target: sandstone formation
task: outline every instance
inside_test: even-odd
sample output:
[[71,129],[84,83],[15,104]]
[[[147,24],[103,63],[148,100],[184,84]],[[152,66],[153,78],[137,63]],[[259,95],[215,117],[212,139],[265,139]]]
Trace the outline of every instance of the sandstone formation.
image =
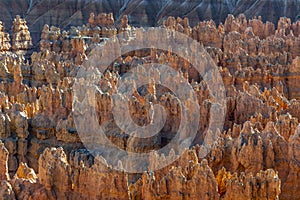
[[1,35],[0,33],[1,36],[0,37],[1,51],[5,51],[9,50],[11,45],[10,46],[10,41],[9,34],[5,32],[5,30],[2,22],[0,22],[0,31]]
[[88,21],[90,17],[90,13],[94,12],[96,17],[103,12],[112,13],[115,19],[115,24],[120,24],[122,19],[123,15],[128,15],[128,19],[131,25],[138,26],[152,26],[159,25],[170,16],[179,17],[183,18],[188,17],[192,26],[197,25],[199,21],[213,19],[218,24],[225,21],[228,14],[233,14],[237,16],[241,13],[245,13],[248,19],[257,16],[262,16],[262,20],[277,23],[278,19],[283,16],[290,18],[292,22],[299,20],[300,13],[299,2],[296,0],[270,0],[266,1],[256,0],[235,0],[217,1],[213,0],[209,1],[199,0],[158,0],[154,1],[150,0],[118,0],[114,1],[106,0],[97,1],[69,0],[61,0],[57,1],[45,0],[31,0],[27,1],[21,0],[13,0],[11,1],[1,0],[0,3],[1,10],[0,19],[8,29],[14,24],[12,20],[17,14],[26,19],[33,39],[34,47],[37,48],[40,37],[44,24],[48,24],[56,26],[63,30],[68,29],[72,26],[80,26]]
[[[126,162],[117,160],[118,171],[100,155],[95,155],[87,150],[83,142],[85,138],[79,135],[75,121],[74,102],[82,100],[83,96],[74,97],[74,91],[80,91],[87,96],[91,96],[91,91],[74,83],[90,84],[88,77],[86,82],[75,76],[86,67],[90,54],[95,46],[101,46],[110,37],[119,34],[130,41],[135,34],[140,39],[152,42],[162,42],[165,38],[144,38],[130,22],[130,16],[123,15],[117,26],[112,14],[90,14],[84,25],[67,29],[47,25],[43,25],[40,43],[40,51],[31,53],[31,37],[25,20],[17,16],[13,23],[11,41],[2,23],[0,25],[0,199],[211,199],[299,199],[300,159],[299,91],[300,59],[300,23],[284,17],[279,19],[277,25],[270,22],[263,23],[260,17],[248,19],[242,14],[237,17],[229,15],[223,23],[218,25],[212,20],[199,22],[192,27],[188,18],[170,17],[162,22],[162,27],[184,33],[202,44],[218,68],[226,90],[225,100],[227,109],[223,129],[210,130],[209,125],[215,100],[210,93],[208,84],[187,60],[173,53],[159,49],[143,49],[130,52],[114,60],[105,71],[98,73],[97,90],[94,95],[96,102],[93,107],[108,139],[121,149],[138,153],[150,152],[161,148],[171,142],[180,127],[182,109],[191,114],[195,110],[200,113],[198,130],[192,146],[179,157],[174,149],[167,154],[160,155],[152,152],[148,170],[141,174],[132,174],[125,172]],[[140,126],[151,125],[154,121],[151,109],[155,103],[165,108],[166,120],[158,134],[149,138],[140,138],[134,137],[116,124],[113,111],[115,94],[121,94],[119,86],[127,72],[136,68],[142,72],[147,70],[143,65],[152,62],[168,65],[180,73],[171,73],[173,85],[180,86],[182,82],[179,77],[183,78],[194,91],[198,106],[194,106],[191,102],[193,95],[184,93],[187,99],[183,108],[178,97],[168,88],[162,86],[154,78],[164,80],[164,72],[152,71],[154,77],[147,77],[145,86],[130,88],[131,96],[122,96],[128,105],[129,114],[133,122]],[[210,135],[217,135],[211,146],[211,150],[204,155],[202,145]],[[101,56],[108,58],[116,53],[118,49],[114,44],[106,43],[111,48],[105,48]],[[91,138],[92,122],[85,120],[86,137],[92,142],[98,142],[96,135]],[[178,158],[172,164],[159,168],[172,158]],[[195,51],[191,45],[191,52]]]
[[12,49],[16,51],[21,50],[28,50],[32,45],[32,43],[30,33],[28,30],[28,27],[25,20],[20,18],[20,16],[17,16],[14,21],[13,23],[12,30],[13,35],[12,36]]

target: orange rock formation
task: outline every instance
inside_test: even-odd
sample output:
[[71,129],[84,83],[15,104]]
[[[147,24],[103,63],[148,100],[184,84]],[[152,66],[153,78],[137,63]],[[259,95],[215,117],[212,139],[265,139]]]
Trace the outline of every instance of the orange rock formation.
[[[85,148],[78,135],[72,113],[72,88],[78,71],[93,47],[118,33],[125,34],[136,29],[129,25],[127,16],[123,17],[119,26],[115,26],[112,14],[91,14],[87,24],[67,30],[61,30],[57,27],[45,25],[42,32],[39,52],[33,52],[28,61],[24,57],[32,48],[31,37],[25,20],[17,16],[13,23],[11,42],[8,34],[0,22],[0,140],[0,199],[202,199],[296,199],[300,199],[300,128],[299,124],[300,102],[300,22],[293,23],[287,18],[280,18],[277,27],[271,22],[263,23],[260,18],[248,19],[243,14],[236,18],[229,14],[224,24],[217,25],[212,21],[203,21],[191,28],[188,19],[170,17],[162,24],[166,28],[184,33],[203,45],[217,66],[222,76],[226,91],[227,112],[223,131],[218,129],[220,136],[213,144],[212,149],[205,158],[201,157],[200,146],[205,135],[209,134],[208,125],[212,103],[207,84],[202,79],[195,69],[185,60],[171,53],[153,49],[132,52],[117,59],[103,75],[100,83],[101,91],[96,94],[97,105],[96,110],[100,124],[104,124],[107,130],[107,137],[122,149],[130,151],[145,152],[162,147],[174,137],[180,123],[180,108],[177,97],[168,90],[149,80],[149,84],[133,92],[129,105],[131,117],[139,125],[149,124],[149,110],[152,103],[157,103],[165,107],[168,118],[159,136],[148,139],[131,138],[116,126],[112,113],[112,96],[122,75],[138,64],[153,61],[170,66],[183,74],[190,83],[197,96],[201,116],[197,136],[190,149],[171,165],[155,171],[150,170],[142,174],[129,174],[123,171],[114,170],[91,155]],[[166,161],[169,155],[153,155],[150,161],[152,168]],[[102,54],[109,55],[112,48]]]

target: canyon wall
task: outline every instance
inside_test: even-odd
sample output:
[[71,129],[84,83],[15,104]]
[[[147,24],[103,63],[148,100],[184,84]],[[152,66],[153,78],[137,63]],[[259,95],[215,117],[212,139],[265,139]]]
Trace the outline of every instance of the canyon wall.
[[[32,49],[32,39],[26,21],[21,17],[17,16],[13,23],[11,38],[1,24],[0,29],[0,127],[0,177],[1,181],[0,194],[2,199],[271,199],[300,199],[299,171],[300,155],[299,151],[300,139],[299,115],[300,35],[300,23],[284,17],[279,19],[276,26],[272,22],[263,23],[260,17],[249,19],[244,15],[235,16],[229,15],[223,24],[218,25],[213,21],[202,21],[191,27],[188,19],[170,17],[161,23],[163,27],[183,33],[202,44],[218,68],[225,86],[227,111],[223,130],[215,130],[219,136],[213,144],[212,149],[205,157],[202,156],[201,145],[206,135],[213,134],[208,127],[213,101],[207,84],[195,69],[186,60],[172,53],[154,49],[147,49],[131,52],[116,59],[106,72],[100,74],[99,90],[95,95],[97,104],[95,108],[99,122],[105,128],[107,137],[121,149],[136,152],[146,152],[163,147],[173,138],[177,131],[180,120],[181,109],[176,95],[158,84],[152,82],[132,92],[132,96],[128,99],[131,117],[135,123],[141,126],[151,123],[149,115],[151,104],[159,104],[165,108],[167,116],[166,123],[157,136],[145,139],[134,138],[120,129],[114,121],[112,110],[113,93],[118,93],[116,87],[122,76],[141,63],[155,62],[168,65],[177,70],[188,81],[195,92],[199,106],[200,119],[196,137],[191,148],[172,164],[156,171],[150,170],[141,174],[129,174],[121,170],[115,170],[100,157],[94,156],[86,150],[77,132],[72,111],[73,88],[76,77],[93,48],[118,33],[130,36],[136,30],[127,16],[123,16],[119,25],[115,27],[115,20],[112,14],[97,14],[91,13],[84,25],[64,30],[54,26],[43,25],[40,43],[40,51],[28,54]],[[170,151],[169,155],[153,155],[149,161],[151,167],[155,168],[174,155]],[[115,48],[104,50],[103,55],[109,56]],[[162,40],[165,38],[141,38],[145,40]],[[174,79],[174,85],[181,84]],[[186,109],[192,111],[194,106]]]
[[98,1],[88,0],[31,0],[27,1],[21,0],[1,0],[0,3],[1,10],[0,19],[9,31],[13,24],[12,20],[18,14],[27,21],[32,35],[34,47],[37,47],[44,24],[54,25],[62,29],[70,28],[72,26],[80,26],[87,21],[91,12],[98,13],[107,12],[111,12],[116,20],[116,24],[120,23],[123,15],[127,15],[131,24],[135,26],[154,26],[159,25],[170,16],[181,17],[188,17],[192,26],[197,25],[199,21],[213,19],[218,24],[225,21],[228,14],[232,14],[236,16],[244,12],[248,19],[257,16],[262,16],[262,20],[276,23],[281,16],[289,17],[293,22],[300,18],[300,3],[296,0],[270,0],[266,1],[256,0],[226,0],[222,1],[212,0],[158,0],[154,1],[150,0],[102,0]]

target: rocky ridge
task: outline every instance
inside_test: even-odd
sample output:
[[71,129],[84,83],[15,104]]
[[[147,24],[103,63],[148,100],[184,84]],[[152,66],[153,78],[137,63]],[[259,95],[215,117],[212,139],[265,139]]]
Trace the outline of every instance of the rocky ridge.
[[[213,144],[211,152],[202,158],[200,145],[205,135],[211,134],[208,125],[212,100],[207,85],[196,71],[187,61],[171,53],[153,49],[137,51],[121,57],[103,74],[99,86],[102,91],[96,94],[97,103],[96,110],[99,120],[107,129],[107,137],[119,147],[127,151],[146,152],[163,146],[175,135],[180,123],[180,109],[176,96],[150,80],[148,85],[135,91],[130,99],[130,112],[133,119],[139,125],[150,123],[149,110],[152,103],[157,103],[165,107],[168,118],[162,130],[158,136],[143,141],[122,132],[113,121],[111,104],[112,94],[117,91],[116,86],[122,75],[138,64],[156,61],[162,64],[167,64],[179,71],[190,83],[196,93],[201,116],[197,136],[191,149],[186,151],[175,163],[156,171],[149,171],[142,174],[128,174],[123,171],[116,171],[102,162],[100,158],[92,156],[84,147],[77,133],[72,113],[72,105],[73,99],[72,88],[78,71],[95,45],[118,33],[125,34],[136,29],[129,24],[127,16],[122,17],[122,23],[116,27],[111,14],[90,14],[87,24],[62,31],[59,27],[45,25],[41,36],[40,47],[41,51],[32,53],[30,62],[23,57],[31,49],[31,38],[25,21],[20,17],[15,17],[13,29],[13,40],[9,40],[8,33],[1,27],[0,81],[0,136],[2,141],[0,151],[0,175],[1,183],[0,196],[4,199],[172,199],[300,199],[299,171],[300,153],[299,103],[300,24],[287,18],[280,18],[276,26],[269,22],[263,23],[260,18],[246,19],[245,14],[237,17],[229,15],[224,23],[217,26],[214,21],[201,21],[195,26],[191,27],[188,19],[170,17],[162,23],[164,27],[181,32],[202,43],[218,67],[223,79],[226,90],[227,113],[223,130],[216,130],[220,136]],[[173,154],[167,155],[153,155],[149,161],[153,169]],[[113,48],[102,53],[108,56]]]
[[97,13],[108,12],[113,13],[116,24],[120,23],[123,15],[128,15],[129,23],[135,26],[154,26],[159,25],[170,16],[179,17],[183,18],[187,16],[193,26],[197,25],[199,21],[213,19],[218,24],[225,21],[228,14],[232,14],[236,16],[243,13],[249,18],[256,16],[261,16],[264,22],[269,21],[275,23],[283,16],[290,18],[293,22],[299,19],[300,13],[299,0],[269,0],[265,1],[257,0],[226,0],[222,1],[212,0],[158,0],[154,1],[150,0],[116,0],[112,1],[108,0],[55,0],[32,0],[28,1],[20,0],[1,0],[0,5],[2,9],[0,15],[0,19],[9,29],[13,24],[12,20],[18,14],[27,20],[32,37],[34,46],[37,47],[44,24],[54,25],[62,29],[68,29],[72,26],[80,26],[87,21],[91,12]]

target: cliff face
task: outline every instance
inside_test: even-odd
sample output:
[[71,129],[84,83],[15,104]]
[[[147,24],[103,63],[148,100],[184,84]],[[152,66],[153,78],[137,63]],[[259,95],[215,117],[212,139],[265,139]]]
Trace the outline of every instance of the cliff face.
[[119,23],[123,15],[127,15],[131,24],[135,26],[152,26],[159,24],[169,16],[182,17],[189,17],[191,25],[196,25],[198,21],[212,19],[217,23],[224,22],[228,14],[233,14],[236,16],[241,13],[245,14],[247,18],[251,18],[255,16],[262,16],[262,20],[276,23],[281,16],[289,17],[294,22],[300,15],[300,8],[298,0],[270,0],[266,1],[256,0],[230,0],[225,1],[209,0],[158,0],[154,1],[150,0],[116,0],[112,1],[106,0],[95,1],[89,0],[32,0],[28,1],[20,0],[1,0],[0,3],[1,8],[0,19],[10,31],[12,24],[12,20],[17,14],[26,19],[33,38],[33,43],[36,45],[39,40],[42,29],[45,24],[57,26],[63,29],[72,26],[79,26],[86,22],[89,17],[89,13],[94,12],[94,13],[111,12],[115,18],[117,23]]
[[[152,62],[167,64],[178,72],[195,92],[199,107],[187,102],[185,109],[188,114],[197,109],[200,114],[197,134],[192,146],[187,150],[175,162],[158,170],[153,170],[176,156],[173,150],[166,155],[150,154],[148,171],[142,174],[129,174],[122,170],[126,164],[121,161],[117,162],[119,171],[114,170],[101,156],[96,156],[86,150],[77,131],[72,111],[76,76],[92,49],[106,39],[119,33],[130,39],[138,32],[130,22],[130,17],[123,16],[119,25],[115,27],[115,20],[112,14],[100,14],[90,13],[84,25],[64,30],[54,26],[43,25],[40,42],[40,51],[31,54],[31,63],[23,58],[32,50],[30,28],[22,17],[17,16],[13,22],[12,41],[4,28],[0,26],[0,114],[0,194],[2,199],[249,199],[299,199],[300,157],[299,151],[300,137],[299,114],[300,104],[299,100],[300,32],[300,22],[293,22],[288,18],[280,18],[276,26],[271,22],[263,23],[260,18],[247,19],[244,14],[237,17],[229,15],[223,24],[218,25],[213,21],[199,21],[196,26],[191,26],[188,19],[170,17],[162,22],[164,28],[184,33],[202,44],[218,68],[226,90],[226,100],[227,109],[223,130],[208,130],[213,100],[208,85],[188,61],[170,52],[157,49],[145,49],[131,52],[116,59],[104,74],[99,72],[101,78],[97,83],[99,87],[95,95],[96,103],[95,109],[99,124],[103,125],[107,138],[123,150],[140,153],[162,148],[174,138],[180,123],[182,109],[179,105],[179,99],[167,88],[161,86],[150,78],[145,86],[132,89],[132,95],[127,97],[130,116],[135,123],[141,126],[154,123],[150,105],[158,104],[164,107],[166,112],[166,122],[155,137],[145,138],[134,137],[117,126],[113,113],[113,99],[115,94],[121,94],[117,87],[121,82],[122,76],[138,65]],[[212,143],[211,151],[204,155],[201,146],[206,135],[219,135]],[[112,46],[101,53],[105,58],[111,56],[118,48]],[[169,38],[147,38],[143,35],[138,35],[139,39],[153,42]],[[172,82],[174,86],[182,84],[174,75]],[[84,126],[88,131],[92,128],[90,122],[86,121]],[[162,81],[164,77],[161,73],[155,73]],[[89,97],[91,91],[87,90],[83,93]],[[139,66],[138,70],[145,71],[145,67]],[[98,142],[94,136],[91,142]],[[33,5],[41,3],[32,1]]]

